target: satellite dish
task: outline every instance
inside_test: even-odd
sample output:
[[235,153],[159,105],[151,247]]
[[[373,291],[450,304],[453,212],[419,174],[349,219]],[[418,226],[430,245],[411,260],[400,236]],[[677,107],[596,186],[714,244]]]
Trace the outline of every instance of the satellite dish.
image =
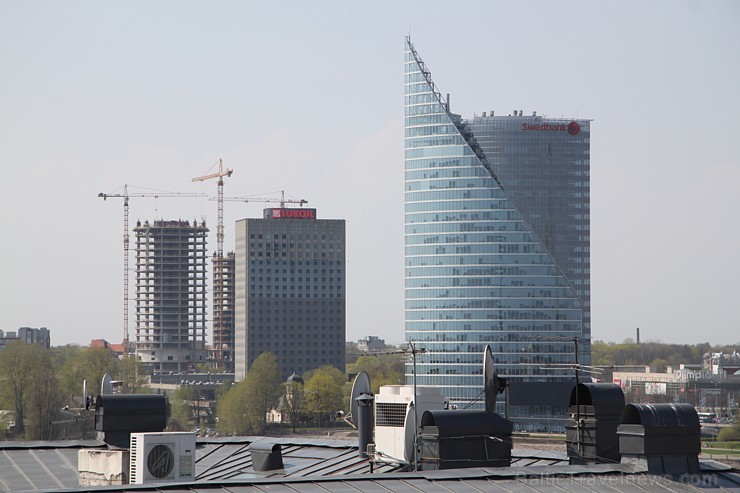
[[495,413],[497,395],[503,392],[507,384],[506,380],[498,376],[494,366],[494,362],[491,350],[489,345],[487,345],[484,352],[483,370],[484,376],[485,406],[486,412]]
[[112,394],[113,392],[112,378],[109,374],[105,373],[102,379],[101,386],[101,390],[100,395]]
[[83,380],[83,404],[85,409],[88,410],[90,406],[90,399],[88,394],[87,381]]
[[415,444],[416,432],[414,411],[415,412],[414,402],[410,402],[407,407],[405,422],[404,439],[405,437],[404,458],[411,464],[415,463],[415,457],[416,449]]
[[369,376],[366,371],[361,371],[356,377],[353,383],[350,400],[350,416],[354,425],[358,415],[358,405],[356,398],[364,394],[371,395],[371,388]]

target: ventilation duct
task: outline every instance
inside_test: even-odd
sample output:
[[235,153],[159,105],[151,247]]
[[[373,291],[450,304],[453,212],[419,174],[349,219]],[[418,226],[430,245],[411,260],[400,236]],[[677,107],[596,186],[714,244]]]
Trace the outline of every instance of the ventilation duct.
[[452,469],[479,467],[510,467],[511,457],[513,423],[499,415],[481,410],[433,410],[424,412],[421,419],[421,434],[420,438],[421,452],[421,470]]
[[700,425],[697,413],[693,406],[686,404],[628,404],[623,410],[617,432],[622,463],[638,464],[654,474],[667,474],[678,475],[686,473],[700,473],[698,455],[701,450]]
[[284,468],[280,444],[267,441],[257,441],[250,444],[250,451],[252,459],[252,463],[254,471],[270,471]]
[[625,406],[625,400],[623,392],[619,385],[611,383],[579,383],[572,390],[570,400],[568,421],[566,425],[566,433],[567,451],[571,464],[602,463],[608,463],[619,462],[620,458],[617,430],[622,412]]

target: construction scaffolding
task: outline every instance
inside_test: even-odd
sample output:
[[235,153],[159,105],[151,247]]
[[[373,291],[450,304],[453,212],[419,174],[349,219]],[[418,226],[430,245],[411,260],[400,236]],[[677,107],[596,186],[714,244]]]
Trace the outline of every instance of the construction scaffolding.
[[234,338],[235,316],[234,308],[235,302],[235,252],[230,252],[225,256],[214,254],[212,259],[214,284],[213,289],[213,344],[211,357],[217,367],[227,372],[234,372]]
[[187,221],[170,221],[138,222],[134,230],[136,237],[136,357],[155,373],[170,371],[192,371],[196,364],[206,362],[206,247],[208,230],[204,222],[191,224]]

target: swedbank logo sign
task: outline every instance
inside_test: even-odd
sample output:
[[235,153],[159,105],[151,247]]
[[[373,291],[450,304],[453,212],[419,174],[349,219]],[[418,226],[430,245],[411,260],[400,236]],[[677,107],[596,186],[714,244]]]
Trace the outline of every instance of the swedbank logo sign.
[[579,134],[581,129],[579,124],[575,121],[573,121],[567,124],[552,124],[548,123],[536,124],[522,123],[522,131],[564,131],[573,136]]

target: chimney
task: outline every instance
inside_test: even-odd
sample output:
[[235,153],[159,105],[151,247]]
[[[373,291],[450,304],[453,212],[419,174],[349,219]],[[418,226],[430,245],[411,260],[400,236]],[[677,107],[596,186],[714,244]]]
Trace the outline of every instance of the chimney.
[[368,457],[367,450],[369,444],[373,442],[372,409],[374,397],[368,394],[363,394],[355,399],[358,405],[357,425],[359,445],[359,457],[363,459]]

